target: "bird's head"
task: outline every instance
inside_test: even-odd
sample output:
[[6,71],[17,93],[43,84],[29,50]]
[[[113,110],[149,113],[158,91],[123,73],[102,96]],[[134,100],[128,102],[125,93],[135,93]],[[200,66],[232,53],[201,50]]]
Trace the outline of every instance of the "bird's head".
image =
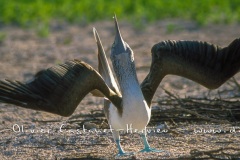
[[[126,70],[126,71],[130,69],[134,69],[132,68],[135,67],[134,62],[134,54],[132,50],[129,46],[123,39],[121,35],[117,19],[115,14],[114,18],[116,34],[115,32],[115,39],[111,49],[111,55],[110,57],[112,61],[114,68],[121,68],[123,70],[127,69]],[[115,72],[117,72],[115,69]]]

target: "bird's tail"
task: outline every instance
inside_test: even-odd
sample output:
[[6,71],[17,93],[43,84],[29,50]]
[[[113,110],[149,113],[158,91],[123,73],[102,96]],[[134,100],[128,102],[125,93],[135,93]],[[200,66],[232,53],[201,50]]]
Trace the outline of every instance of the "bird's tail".
[[121,95],[119,89],[117,85],[117,83],[114,78],[112,71],[110,67],[103,47],[99,36],[96,29],[94,28],[93,27],[93,31],[95,39],[97,44],[98,50],[98,68],[99,72],[108,86],[119,95]]

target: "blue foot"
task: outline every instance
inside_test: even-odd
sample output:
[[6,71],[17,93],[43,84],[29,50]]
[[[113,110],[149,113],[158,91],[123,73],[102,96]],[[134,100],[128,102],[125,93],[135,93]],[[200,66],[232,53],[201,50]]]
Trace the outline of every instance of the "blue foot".
[[156,153],[164,152],[164,150],[158,150],[154,148],[146,147],[148,148],[145,148],[142,150],[138,152],[158,152]]
[[125,156],[129,156],[134,155],[134,152],[120,152],[115,156],[118,157]]
[[115,156],[118,157],[123,156],[127,156],[134,155],[134,152],[125,152],[122,148],[120,142],[120,140],[116,140],[116,143],[119,151],[117,155]]

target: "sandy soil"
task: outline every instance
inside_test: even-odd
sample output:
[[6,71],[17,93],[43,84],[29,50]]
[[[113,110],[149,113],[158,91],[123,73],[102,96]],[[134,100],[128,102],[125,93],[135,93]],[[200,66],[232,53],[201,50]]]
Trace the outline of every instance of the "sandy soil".
[[[82,129],[81,121],[90,118],[80,116],[81,113],[91,113],[92,110],[98,110],[102,109],[102,99],[93,97],[89,94],[81,103],[77,109],[71,117],[66,118],[44,112],[28,110],[7,104],[0,104],[0,159],[91,159],[113,159],[117,151],[115,144],[109,131],[100,133],[91,132],[79,133],[77,129]],[[52,24],[49,37],[45,38],[39,38],[34,31],[21,29],[17,27],[1,27],[0,31],[6,34],[6,38],[0,45],[0,80],[5,78],[14,80],[25,81],[31,79],[36,72],[61,62],[71,59],[81,59],[97,68],[97,49],[92,32],[92,27],[96,27],[108,56],[114,37],[114,29],[113,22],[108,22],[104,21],[90,24],[86,26],[82,26],[63,24]],[[120,21],[120,29],[125,40],[131,47],[135,53],[135,60],[139,81],[141,82],[148,72],[151,61],[151,48],[154,44],[163,40],[199,40],[211,42],[222,46],[226,46],[234,39],[240,37],[239,29],[240,25],[211,25],[203,27],[199,27],[194,23],[186,21],[175,20],[159,22],[146,26],[142,29],[137,29],[128,23]],[[232,133],[230,132],[234,125],[232,124],[223,124],[219,125],[206,122],[202,123],[175,122],[175,126],[170,129],[178,134],[168,133],[149,133],[148,137],[150,146],[167,151],[160,153],[136,153],[136,155],[120,158],[145,159],[162,159],[189,158],[198,151],[207,151],[230,147],[234,148],[239,147],[240,141],[240,132]],[[218,96],[220,92],[226,97],[236,93],[227,82],[217,90],[211,91],[189,80],[175,76],[167,76],[160,86],[171,91],[177,94],[181,97],[189,96],[194,97],[201,97],[208,96],[213,98]],[[137,152],[142,149],[143,145],[138,134],[122,134],[122,147],[127,151]],[[220,129],[226,131],[219,133],[211,133],[207,134],[201,133],[195,133],[197,128],[210,129]],[[159,86],[153,101],[161,100],[161,97],[167,96]],[[237,151],[225,149],[225,151],[237,154]],[[240,83],[240,74],[235,76]],[[159,125],[165,123],[159,120]],[[229,89],[232,91],[223,92]],[[61,125],[63,130],[60,132]],[[227,159],[228,157],[220,157]]]

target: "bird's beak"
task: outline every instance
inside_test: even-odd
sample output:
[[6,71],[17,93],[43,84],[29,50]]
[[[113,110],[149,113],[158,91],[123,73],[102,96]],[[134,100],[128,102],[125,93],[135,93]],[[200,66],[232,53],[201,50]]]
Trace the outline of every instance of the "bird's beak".
[[113,45],[114,49],[114,53],[116,54],[120,54],[126,52],[126,50],[127,48],[125,43],[122,38],[118,24],[117,18],[115,14],[114,18],[115,26],[116,33],[114,43]]

